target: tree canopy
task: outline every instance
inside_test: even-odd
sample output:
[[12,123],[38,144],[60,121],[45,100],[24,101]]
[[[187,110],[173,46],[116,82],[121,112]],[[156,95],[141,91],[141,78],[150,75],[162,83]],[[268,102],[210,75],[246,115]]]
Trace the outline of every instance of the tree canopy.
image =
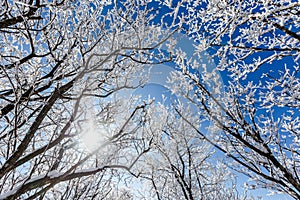
[[[300,45],[300,2],[292,0],[241,1],[237,0],[174,1],[138,0],[134,1],[76,0],[3,0],[0,10],[0,199],[229,199],[252,199],[246,189],[266,188],[272,193],[282,193],[294,199],[300,199],[299,161],[300,101],[299,55]],[[145,98],[133,92],[147,84],[153,75],[151,69],[158,66],[162,72],[167,64],[172,72],[165,78],[169,82],[162,86],[169,89],[176,98],[164,96],[160,102],[150,97]],[[241,173],[249,177],[248,188],[242,189],[236,181]],[[183,47],[186,40],[192,43],[188,53]]]

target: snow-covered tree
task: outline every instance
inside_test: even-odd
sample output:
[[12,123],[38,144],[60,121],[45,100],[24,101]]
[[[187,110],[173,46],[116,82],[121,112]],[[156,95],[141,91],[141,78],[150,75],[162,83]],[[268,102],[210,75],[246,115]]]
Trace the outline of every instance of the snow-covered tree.
[[148,147],[135,154],[127,154],[135,140],[134,134],[141,125],[144,110],[148,103],[133,104],[127,97],[114,96],[115,92],[125,88],[135,88],[147,81],[147,72],[151,64],[169,61],[169,56],[160,51],[160,47],[169,37],[178,25],[164,25],[164,31],[161,31],[163,24],[155,21],[157,10],[162,6],[160,2],[134,1],[80,1],[62,0],[58,1],[46,0],[26,0],[18,1],[1,1],[0,16],[0,107],[0,199],[52,199],[56,198],[69,199],[99,199],[112,196],[119,197],[128,192],[116,191],[118,180],[114,175],[117,169],[129,170],[139,157],[146,152]]
[[[186,4],[186,12],[182,13],[183,25],[187,34],[195,43],[195,51],[199,58],[189,58],[177,50],[176,62],[179,70],[170,77],[171,88],[174,93],[180,94],[190,101],[197,109],[198,122],[189,122],[198,133],[204,137],[235,162],[229,162],[233,168],[249,176],[251,181],[249,185],[253,188],[266,188],[272,191],[285,193],[296,199],[300,199],[300,157],[299,144],[300,122],[300,78],[299,74],[300,32],[300,6],[299,1],[268,0],[264,1],[222,1],[207,0],[194,2]],[[213,67],[209,64],[199,64],[202,57],[204,51],[211,62],[217,64]],[[186,116],[186,112],[179,112],[183,119],[190,121]],[[204,124],[202,129],[197,128],[197,124]],[[193,8],[198,5],[198,9]]]
[[[136,198],[175,199],[238,199],[247,197],[240,194],[229,168],[233,168],[249,176],[251,187],[261,187],[288,194],[296,199],[300,199],[299,160],[299,134],[300,130],[299,111],[300,87],[299,74],[299,2],[278,0],[263,1],[215,0],[198,1],[98,0],[94,1],[84,0],[3,0],[0,10],[0,199],[132,199]],[[127,95],[129,90],[142,86],[148,81],[150,66],[170,61],[176,65],[169,80],[169,88],[179,96],[172,105],[165,106]],[[185,35],[195,42],[193,56],[180,49],[176,43],[175,32]],[[215,150],[221,151],[230,158],[229,166],[217,160],[214,154]],[[131,188],[139,183],[145,183],[144,194]]]
[[[222,157],[218,157],[214,155],[215,151],[212,147],[195,129],[175,112],[160,104],[154,106],[150,105],[148,112],[148,119],[144,126],[143,130],[145,135],[144,138],[151,137],[151,149],[140,161],[142,168],[136,169],[144,184],[143,191],[148,191],[147,196],[140,196],[147,200],[151,197],[157,199],[185,199],[189,200],[196,199],[213,199],[217,200],[234,199],[247,199],[246,194],[239,194],[236,184],[234,176],[228,168],[222,161]],[[192,113],[189,107],[181,107],[186,112]],[[193,121],[194,115],[189,115]]]

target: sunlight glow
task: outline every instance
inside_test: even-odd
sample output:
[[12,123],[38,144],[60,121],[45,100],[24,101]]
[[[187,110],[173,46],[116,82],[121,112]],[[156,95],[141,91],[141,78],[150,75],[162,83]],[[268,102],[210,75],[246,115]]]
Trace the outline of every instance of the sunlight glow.
[[102,127],[97,126],[97,125],[92,118],[91,118],[87,120],[83,127],[81,135],[81,139],[85,147],[90,151],[94,151],[98,148],[100,147],[104,140],[107,135],[107,134],[104,128]]

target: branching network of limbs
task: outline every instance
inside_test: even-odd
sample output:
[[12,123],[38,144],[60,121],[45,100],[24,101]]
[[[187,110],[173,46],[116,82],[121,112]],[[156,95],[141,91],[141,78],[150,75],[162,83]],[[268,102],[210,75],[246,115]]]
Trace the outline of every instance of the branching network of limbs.
[[[224,82],[214,73],[218,70],[208,70],[204,67],[200,69],[200,76],[195,76],[195,66],[186,62],[182,64],[182,59],[177,61],[181,66],[185,65],[181,72],[173,73],[173,83],[181,82],[183,89],[174,88],[198,108],[205,121],[213,121],[213,131],[218,137],[212,139],[209,135],[195,127],[199,134],[203,136],[220,150],[225,153],[237,163],[234,168],[250,177],[260,186],[287,193],[296,199],[300,199],[299,158],[299,144],[298,140],[299,134],[299,46],[300,42],[299,27],[299,12],[300,6],[299,2],[293,1],[288,2],[270,1],[264,2],[221,1],[215,4],[211,2],[210,9],[198,19],[198,28],[203,31],[192,33],[195,40],[199,40],[198,50],[210,50],[212,59],[218,60],[216,68],[221,72],[226,72],[227,76]],[[192,125],[186,117],[184,112],[179,112],[181,116]],[[223,92],[219,85],[224,84]],[[186,84],[182,84],[182,80],[186,80]]]
[[[140,111],[145,109],[146,103],[130,108],[122,113],[110,108],[112,104],[116,108],[120,100],[103,100],[122,88],[135,88],[142,84],[144,77],[136,72],[147,70],[150,64],[169,60],[156,53],[153,59],[149,59],[151,52],[168,38],[171,33],[157,37],[147,25],[144,18],[152,12],[138,8],[136,2],[124,5],[124,10],[112,8],[105,10],[105,1],[96,1],[93,6],[87,1],[33,1],[3,1],[1,9],[0,23],[2,47],[1,56],[1,130],[0,190],[2,199],[35,198],[50,198],[47,193],[54,195],[63,194],[61,198],[70,198],[82,195],[87,197],[91,195],[97,198],[113,195],[109,189],[105,189],[104,185],[109,184],[112,178],[108,175],[103,175],[107,170],[122,169],[129,172],[136,159],[148,151],[148,147],[130,157],[116,156],[131,147],[129,139],[140,126],[139,119]],[[79,133],[76,125],[78,121],[86,121],[86,109],[94,109],[99,119],[108,117],[114,127],[108,135],[103,135],[104,143],[98,148],[92,152],[86,151],[78,141]],[[85,105],[85,98],[93,97],[97,99],[97,105]],[[95,174],[101,174],[93,181],[85,181],[84,177],[90,176]],[[60,182],[66,187],[61,191],[55,187]],[[138,25],[145,30],[139,33],[134,27]],[[70,186],[76,183],[77,187],[68,192]],[[118,159],[127,159],[126,163],[120,163]],[[99,155],[100,149],[105,149],[102,156]],[[90,187],[86,193],[87,184]],[[128,13],[129,8],[134,12]],[[117,120],[120,116],[124,120]],[[131,23],[132,19],[138,22]]]
[[[254,181],[254,186],[285,193],[296,199],[300,198],[299,164],[300,160],[299,119],[300,94],[299,65],[299,46],[300,42],[299,21],[300,4],[296,1],[238,1],[182,1],[178,2],[146,1],[130,1],[24,0],[19,1],[2,0],[0,10],[0,199],[107,199],[153,198],[162,199],[246,199],[247,195],[239,194],[228,166],[213,159],[213,147],[229,157],[229,167],[247,175]],[[175,68],[169,78],[169,89],[185,101],[175,100],[170,106],[148,100],[144,101],[136,97],[121,96],[123,91],[133,90],[147,83],[151,66],[170,62]],[[177,46],[174,33],[180,33],[193,40],[195,49],[191,58]],[[100,138],[96,148],[89,147],[84,144],[82,137],[88,126]],[[130,191],[130,184],[135,185],[137,180],[148,186],[140,191]],[[203,51],[208,58],[207,63],[201,63]],[[208,66],[215,61],[216,67]]]

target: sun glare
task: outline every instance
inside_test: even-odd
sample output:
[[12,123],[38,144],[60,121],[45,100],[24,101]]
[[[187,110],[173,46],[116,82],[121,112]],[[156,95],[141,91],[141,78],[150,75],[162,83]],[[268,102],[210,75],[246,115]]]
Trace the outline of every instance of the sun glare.
[[98,127],[96,123],[95,123],[93,119],[89,119],[84,125],[81,135],[81,139],[85,147],[90,151],[94,151],[101,146],[102,142],[103,142],[106,135],[104,130],[103,127]]

